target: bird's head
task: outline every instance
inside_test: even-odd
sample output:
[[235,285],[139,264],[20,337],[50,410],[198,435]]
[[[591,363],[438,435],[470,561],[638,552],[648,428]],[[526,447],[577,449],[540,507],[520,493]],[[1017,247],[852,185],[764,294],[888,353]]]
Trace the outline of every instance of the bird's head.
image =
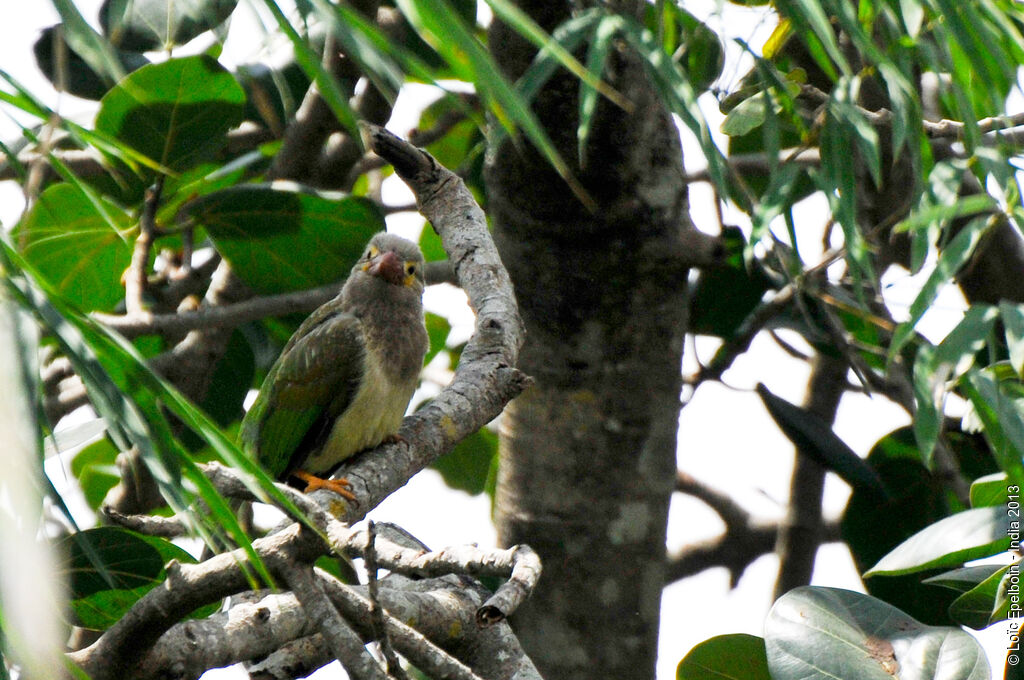
[[372,238],[352,273],[359,274],[382,282],[388,285],[413,290],[417,295],[421,295],[425,287],[424,270],[424,258],[419,248],[415,243],[395,235],[382,232]]

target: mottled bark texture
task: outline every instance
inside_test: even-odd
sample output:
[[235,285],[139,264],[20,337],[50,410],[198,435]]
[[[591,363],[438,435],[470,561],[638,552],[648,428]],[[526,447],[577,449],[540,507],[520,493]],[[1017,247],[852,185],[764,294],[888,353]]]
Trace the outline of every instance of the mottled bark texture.
[[[540,553],[545,572],[533,597],[512,618],[525,649],[546,678],[654,678],[661,590],[664,582],[667,509],[674,479],[683,339],[686,326],[686,267],[679,261],[680,243],[691,229],[678,132],[649,86],[642,68],[626,53],[615,53],[606,66],[605,77],[636,105],[630,114],[602,99],[579,177],[599,207],[589,213],[530,145],[505,142],[491,151],[486,173],[489,209],[497,245],[515,286],[528,336],[518,366],[537,381],[505,410],[495,516],[502,544],[527,543]],[[535,99],[534,108],[564,159],[577,159],[578,81],[564,73],[553,78]],[[520,76],[535,52],[507,27],[495,21],[490,30],[492,52],[510,77]],[[569,16],[570,4],[530,0],[518,4],[548,30]]]

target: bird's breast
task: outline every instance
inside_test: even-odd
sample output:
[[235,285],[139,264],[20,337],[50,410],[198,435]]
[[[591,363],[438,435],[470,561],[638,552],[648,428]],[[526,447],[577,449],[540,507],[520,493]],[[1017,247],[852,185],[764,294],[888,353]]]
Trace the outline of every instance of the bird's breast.
[[396,382],[383,368],[379,357],[372,352],[367,352],[364,376],[349,406],[338,416],[322,449],[311,453],[302,467],[313,474],[324,474],[344,460],[365,449],[377,446],[388,436],[396,433],[415,389],[416,381]]

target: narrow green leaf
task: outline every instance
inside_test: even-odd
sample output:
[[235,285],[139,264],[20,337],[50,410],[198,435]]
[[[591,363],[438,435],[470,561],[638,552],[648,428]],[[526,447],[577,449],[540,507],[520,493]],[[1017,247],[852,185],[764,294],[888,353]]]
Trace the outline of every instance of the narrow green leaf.
[[971,221],[959,232],[941,252],[935,269],[927,279],[920,292],[910,306],[908,321],[899,325],[894,333],[889,352],[890,359],[896,356],[913,335],[914,329],[931,305],[938,293],[941,286],[950,281],[968,260],[983,236],[994,224],[996,218],[989,216],[980,216]]
[[[601,79],[601,68],[595,68],[594,59],[589,59],[586,68],[566,49],[542,28],[525,12],[509,0],[485,0],[497,17],[508,24],[537,47],[548,52],[560,64],[581,81],[581,85],[606,97],[624,110],[629,111],[633,110],[633,104],[616,90]],[[600,27],[595,37],[597,42],[602,42]],[[599,49],[607,51],[607,44]],[[602,58],[599,63],[604,64]]]
[[[227,530],[236,544],[246,549],[251,563],[267,584],[273,581],[227,503],[213,487],[173,435],[165,411],[165,407],[186,425],[203,436],[221,457],[240,471],[255,493],[267,493],[297,517],[302,516],[257,465],[224,436],[221,430],[151,369],[131,344],[66,304],[55,291],[34,273],[30,264],[4,242],[0,241],[4,264],[12,270],[33,274],[33,279],[45,292],[45,296],[27,281],[11,276],[1,279],[15,298],[36,314],[42,323],[54,336],[86,386],[93,406],[107,421],[109,435],[121,451],[137,446],[163,495],[174,511],[194,521],[194,526],[210,546],[221,542],[209,529]],[[182,470],[208,507],[210,515],[196,515],[194,501],[181,484]]]
[[[578,150],[579,164],[581,168],[587,167],[586,149],[598,102],[598,90],[585,80],[581,80],[579,101]],[[598,25],[588,49],[587,60],[587,67],[591,72],[601,75],[617,29],[612,23],[603,21]]]
[[798,449],[800,453],[806,455],[825,467],[833,471],[854,488],[876,494],[880,498],[888,498],[888,492],[875,471],[836,435],[828,423],[814,413],[799,407],[771,393],[764,385],[759,383],[756,389],[770,415],[782,431]]
[[1005,551],[1010,541],[1008,534],[1010,524],[1005,509],[1000,507],[984,507],[964,511],[941,520],[914,535],[895,548],[866,573],[865,577],[911,573],[934,568],[947,568],[959,566],[971,560],[989,556]]
[[493,60],[446,0],[397,0],[397,5],[422,37],[440,53],[460,77],[475,84],[477,91],[485,100],[501,125],[510,133],[516,127],[520,128],[543,156],[570,187],[577,199],[590,209],[595,209],[596,205],[561,156],[524,98],[510,86]]
[[1003,299],[999,304],[1000,317],[1004,327],[1005,336],[1011,364],[1018,374],[1024,377],[1024,305],[1012,303]]
[[697,95],[691,81],[664,52],[656,36],[630,17],[619,15],[617,20],[622,22],[621,35],[640,56],[643,64],[655,87],[672,112],[676,113],[695,136],[703,151],[713,183],[723,196],[728,196],[742,206],[747,206],[753,203],[739,180],[731,170],[722,153],[715,144],[705,117],[697,101]]
[[1004,471],[1014,480],[1024,480],[1024,464],[1021,459],[1024,454],[1024,404],[1001,389],[1001,385],[992,375],[992,371],[972,368],[960,383],[984,427],[983,432],[995,458],[1000,467]]
[[914,420],[915,432],[926,466],[931,467],[931,457],[936,443],[947,392],[947,383],[958,379],[974,364],[975,356],[984,346],[994,326],[998,314],[995,308],[981,304],[970,307],[960,322],[933,351],[925,346],[919,347],[913,370],[914,389],[918,407],[917,415]]
[[[796,29],[795,33],[806,41],[818,64],[831,79],[838,79],[837,66],[843,75],[850,75],[852,70],[838,43],[835,31],[822,3],[812,0],[777,0],[776,5],[783,16],[792,21]],[[818,54],[822,49],[828,58]]]
[[321,95],[339,121],[349,134],[358,144],[362,145],[362,138],[358,125],[358,117],[350,105],[346,93],[342,92],[332,75],[325,69],[318,56],[291,24],[287,17],[274,0],[264,0],[264,4],[272,14],[279,27],[293,45],[296,60],[311,81],[315,82]]
[[50,0],[61,18],[66,40],[71,47],[89,66],[92,70],[106,80],[111,85],[124,77],[124,71],[113,46],[91,27],[81,14],[72,0]]
[[[596,8],[584,11],[556,27],[552,34],[552,41],[568,52],[576,50],[585,38],[593,34],[597,25],[607,22],[617,23],[617,16],[608,15]],[[538,52],[530,66],[516,83],[515,87],[526,102],[531,102],[542,87],[556,71],[560,64],[553,54],[551,48],[546,46]]]
[[980,213],[990,213],[996,206],[994,199],[987,194],[975,194],[967,196],[957,196],[953,202],[949,204],[931,206],[922,210],[915,211],[909,216],[894,227],[895,232],[915,232],[930,227],[941,229],[952,220]]

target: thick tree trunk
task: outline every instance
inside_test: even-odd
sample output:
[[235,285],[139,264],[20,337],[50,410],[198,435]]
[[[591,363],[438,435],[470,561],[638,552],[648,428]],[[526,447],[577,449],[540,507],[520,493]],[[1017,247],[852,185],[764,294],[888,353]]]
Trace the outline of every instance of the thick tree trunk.
[[[526,143],[493,150],[487,169],[488,204],[496,241],[515,285],[528,336],[519,366],[537,382],[505,411],[495,520],[502,544],[528,543],[540,553],[545,568],[539,589],[513,621],[527,652],[546,678],[654,678],[667,514],[674,479],[683,339],[686,326],[686,269],[675,259],[689,222],[678,132],[647,86],[642,70],[625,55],[614,56],[608,78],[637,105],[630,115],[602,100],[580,177],[600,208],[591,214],[573,199],[567,186]],[[555,77],[535,100],[535,109],[566,160],[576,158],[578,80]],[[505,27],[495,23],[489,39],[499,61],[512,78],[523,72],[533,51]],[[531,0],[519,4],[548,29],[566,16],[569,5]]]

